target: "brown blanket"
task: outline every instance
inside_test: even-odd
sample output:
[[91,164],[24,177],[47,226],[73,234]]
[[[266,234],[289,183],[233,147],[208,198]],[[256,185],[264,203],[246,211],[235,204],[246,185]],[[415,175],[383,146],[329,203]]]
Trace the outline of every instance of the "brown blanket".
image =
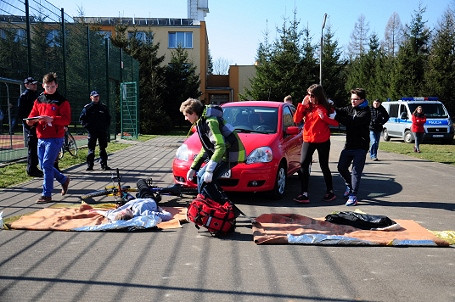
[[[28,215],[21,216],[18,220],[13,222],[8,226],[12,229],[41,230],[52,230],[65,231],[80,227],[101,225],[109,222],[104,216],[93,211],[93,207],[87,204],[82,204],[77,208],[45,208]],[[169,221],[159,223],[156,227],[163,229],[177,228],[181,227],[180,221],[186,221],[186,208],[180,207],[162,207],[172,214],[173,218]]]
[[390,246],[449,246],[448,242],[440,239],[414,221],[410,220],[395,220],[402,228],[396,231],[378,231],[362,230],[351,226],[335,224],[325,221],[324,218],[314,219],[305,216],[293,214],[263,214],[257,218],[253,226],[253,230],[254,242],[258,244],[288,244],[293,243],[302,244],[325,245],[367,245]]

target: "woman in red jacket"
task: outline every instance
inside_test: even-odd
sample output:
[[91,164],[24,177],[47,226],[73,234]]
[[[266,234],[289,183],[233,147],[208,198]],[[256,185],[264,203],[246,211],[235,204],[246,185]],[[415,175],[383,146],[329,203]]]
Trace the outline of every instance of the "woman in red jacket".
[[329,125],[338,126],[338,122],[334,118],[334,111],[327,99],[324,91],[321,85],[313,84],[307,90],[308,93],[302,102],[298,104],[296,112],[294,116],[294,122],[299,123],[304,120],[303,133],[303,143],[301,149],[301,157],[300,161],[301,167],[301,193],[294,200],[299,203],[309,203],[308,190],[310,171],[310,166],[312,159],[312,155],[316,149],[318,152],[319,163],[323,174],[327,191],[323,198],[324,201],[330,201],[335,199],[336,197],[333,191],[333,184],[331,172],[329,168],[330,136],[330,130]]
[[420,144],[422,141],[425,132],[424,125],[426,121],[426,119],[422,106],[418,106],[414,111],[412,114],[412,123],[411,130],[414,135],[415,141],[414,152],[416,152],[420,153]]

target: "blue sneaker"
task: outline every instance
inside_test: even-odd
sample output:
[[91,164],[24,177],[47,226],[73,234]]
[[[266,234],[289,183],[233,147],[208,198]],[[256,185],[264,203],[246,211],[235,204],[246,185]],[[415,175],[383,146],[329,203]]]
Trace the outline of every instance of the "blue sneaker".
[[347,185],[345,191],[343,195],[344,198],[348,198],[351,193],[351,188],[348,186]]
[[345,205],[348,206],[353,206],[357,205],[357,197],[354,195],[350,195]]

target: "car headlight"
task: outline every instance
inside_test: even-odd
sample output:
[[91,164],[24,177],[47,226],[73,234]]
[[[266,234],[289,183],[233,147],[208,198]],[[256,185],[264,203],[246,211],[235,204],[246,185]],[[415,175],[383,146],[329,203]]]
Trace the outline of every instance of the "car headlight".
[[185,144],[183,144],[177,149],[176,154],[176,158],[180,160],[187,161],[188,161],[189,157],[189,150],[187,145]]
[[248,157],[247,158],[246,163],[249,164],[263,162],[261,163],[271,162],[273,158],[273,153],[271,148],[269,147],[261,147],[252,151]]

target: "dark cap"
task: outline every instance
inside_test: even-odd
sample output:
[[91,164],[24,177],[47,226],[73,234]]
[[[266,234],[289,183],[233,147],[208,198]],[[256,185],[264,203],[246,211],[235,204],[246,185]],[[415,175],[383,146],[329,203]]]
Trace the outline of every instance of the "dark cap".
[[38,83],[33,77],[29,77],[24,80],[24,84],[36,84]]
[[90,94],[90,96],[99,96],[98,92],[96,91],[92,91]]

